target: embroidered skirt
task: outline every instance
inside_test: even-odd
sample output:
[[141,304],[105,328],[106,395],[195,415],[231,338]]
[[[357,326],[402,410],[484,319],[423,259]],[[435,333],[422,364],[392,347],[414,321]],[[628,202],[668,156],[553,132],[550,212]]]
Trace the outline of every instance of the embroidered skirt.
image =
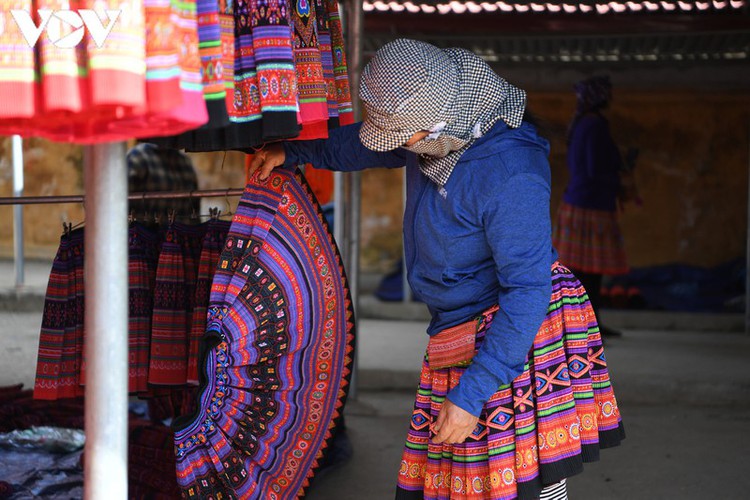
[[201,340],[201,370],[197,412],[180,418],[174,423],[177,476],[184,499],[222,498],[276,500],[302,497],[326,449],[343,410],[351,367],[354,335],[351,302],[338,252],[318,205],[301,175],[277,168],[264,182],[252,177],[240,201],[220,256],[211,289],[206,331]]
[[46,292],[40,335],[34,393],[34,399],[52,400],[75,397],[83,395],[80,376],[83,359],[84,295],[83,275],[84,271],[84,231],[82,227],[62,235],[60,245],[53,262]]
[[188,342],[193,313],[197,275],[197,262],[200,256],[201,247],[208,224],[190,225],[174,222],[168,228],[160,252],[156,274],[151,329],[150,360],[148,378],[149,384],[164,385],[186,385],[188,374]]
[[[432,443],[431,428],[449,391],[457,385],[474,351],[480,347],[497,309],[490,309],[468,324],[441,332],[431,338],[421,375],[421,379],[398,477],[397,499],[537,499],[543,487],[581,472],[583,462],[599,460],[599,449],[618,445],[625,436],[617,403],[611,386],[597,323],[584,289],[568,269],[556,263],[552,269],[552,293],[547,315],[536,336],[523,373],[510,384],[501,386],[485,405],[474,433],[464,443],[453,445]],[[474,337],[474,349],[466,350],[465,334]]]
[[625,253],[623,240],[617,218],[617,213],[603,210],[596,210],[577,207],[563,202],[558,210],[557,220],[553,234],[553,243],[559,254],[560,262],[579,272],[610,275],[626,274],[629,270]]

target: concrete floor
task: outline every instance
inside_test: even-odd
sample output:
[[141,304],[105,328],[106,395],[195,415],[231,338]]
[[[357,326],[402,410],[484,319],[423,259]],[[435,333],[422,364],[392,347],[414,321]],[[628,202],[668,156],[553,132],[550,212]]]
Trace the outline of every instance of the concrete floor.
[[[656,406],[622,402],[627,438],[620,447],[603,450],[600,462],[586,464],[583,473],[568,480],[568,491],[570,500],[703,500],[709,498],[728,500],[747,500],[750,486],[746,455],[750,442],[750,407],[718,407],[677,404]],[[393,498],[397,473],[413,395],[402,391],[378,392],[365,391],[361,393],[356,403],[348,407],[347,424],[355,452],[351,461],[316,481],[307,498],[311,500],[376,500]]]
[[[750,336],[707,328],[712,319],[704,317],[699,331],[648,329],[626,329],[624,337],[607,342],[607,357],[628,437],[620,447],[603,451],[601,462],[586,465],[584,473],[569,480],[570,500],[648,500],[695,499],[740,500],[749,498],[750,484],[746,455],[750,449]],[[377,500],[394,497],[395,481],[426,339],[424,321],[361,319],[359,325],[358,365],[355,394],[346,408],[347,426],[354,449],[353,459],[316,480],[307,498],[314,500]],[[39,297],[18,306],[8,300],[0,310],[0,386],[18,383],[33,386],[41,313]],[[35,283],[26,288],[29,295],[37,297],[44,284]],[[41,282],[45,271],[43,264],[32,279]],[[12,280],[12,274],[2,272],[0,278]]]

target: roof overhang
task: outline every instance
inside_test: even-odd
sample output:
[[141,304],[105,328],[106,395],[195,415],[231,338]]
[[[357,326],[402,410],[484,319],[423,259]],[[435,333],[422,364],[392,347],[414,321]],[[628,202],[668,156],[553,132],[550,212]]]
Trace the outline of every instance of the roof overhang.
[[364,5],[364,49],[366,54],[371,53],[388,41],[400,37],[416,38],[440,46],[461,46],[473,50],[489,61],[512,65],[546,64],[567,66],[585,64],[673,66],[702,64],[711,65],[746,65],[750,59],[750,17],[747,4],[743,0],[720,2],[681,1],[677,2],[549,2],[541,3],[507,0],[500,2],[397,0],[387,2],[367,0]]

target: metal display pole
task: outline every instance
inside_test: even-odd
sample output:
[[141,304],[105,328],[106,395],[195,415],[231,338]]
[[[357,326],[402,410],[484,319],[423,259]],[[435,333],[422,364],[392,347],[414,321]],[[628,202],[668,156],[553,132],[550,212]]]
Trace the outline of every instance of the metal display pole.
[[748,194],[747,219],[746,223],[747,227],[746,242],[746,264],[745,303],[745,333],[746,335],[750,334],[750,119],[748,123]]
[[[13,210],[14,221],[13,226],[14,252],[14,262],[15,284],[16,288],[20,288],[24,285],[25,279],[24,274],[24,234],[23,211],[22,205],[14,205]],[[23,196],[24,185],[23,152],[22,138],[18,135],[13,135],[12,140],[13,191],[13,197],[19,197]]]
[[344,219],[345,184],[344,175],[342,172],[334,172],[334,237],[345,264],[347,263],[346,250],[344,243]]
[[[402,302],[405,304],[410,303],[412,299],[412,292],[407,278],[406,257],[403,242],[403,235],[402,237],[402,291],[403,289]],[[404,212],[406,207],[407,187],[407,179],[406,168],[403,169],[402,192],[402,200]]]
[[[349,282],[355,316],[355,329],[358,330],[359,292],[359,271],[361,202],[361,172],[352,172],[345,178],[348,185],[347,205],[348,209],[346,231],[347,276]],[[349,70],[350,84],[353,112],[355,122],[362,119],[359,98],[359,83],[362,67],[362,54],[363,6],[361,0],[349,0],[346,4],[345,20],[347,64]],[[350,389],[350,395],[356,399],[357,392],[358,350],[355,343],[354,358],[354,368],[352,374]]]
[[128,219],[126,155],[125,143],[111,143],[84,147],[84,175],[86,198],[86,228],[84,246],[85,315],[84,326],[86,334],[85,353],[86,372],[85,397],[85,445],[84,494],[86,499],[126,499],[128,480],[127,466],[128,356]]

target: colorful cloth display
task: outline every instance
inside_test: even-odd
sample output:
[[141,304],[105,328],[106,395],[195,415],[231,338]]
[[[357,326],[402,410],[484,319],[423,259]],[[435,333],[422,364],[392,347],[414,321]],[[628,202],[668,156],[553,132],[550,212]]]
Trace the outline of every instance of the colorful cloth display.
[[[596,319],[584,289],[568,269],[557,263],[551,268],[552,292],[548,313],[538,332],[528,356],[524,372],[509,384],[501,386],[483,408],[476,430],[464,443],[452,445],[431,443],[432,427],[448,392],[457,385],[474,353],[479,349],[494,318],[497,307],[488,310],[470,325],[474,343],[467,356],[459,356],[465,343],[449,337],[443,345],[451,349],[429,349],[422,368],[421,379],[399,473],[397,499],[531,499],[538,498],[542,487],[556,483],[581,471],[583,462],[598,461],[600,449],[618,445],[625,436],[620,415],[610,381]],[[441,336],[442,332],[430,339],[430,345]],[[452,360],[448,367],[441,361]],[[437,353],[433,360],[428,354]]]
[[[192,226],[175,222],[165,231],[133,222],[129,230],[129,321],[128,384],[130,393],[146,397],[152,397],[186,387],[189,382],[197,385],[197,343],[198,331],[204,329],[209,296],[208,290],[218,261],[218,255],[229,229],[229,221],[213,219],[205,223]],[[52,266],[43,313],[34,394],[35,399],[55,400],[81,396],[86,379],[84,316],[84,227],[64,233]],[[169,405],[177,409],[189,406],[179,402]]]
[[[3,29],[0,38],[3,66],[0,78],[0,95],[6,97],[0,109],[0,133],[44,137],[55,141],[89,143],[123,140],[140,135],[177,133],[194,128],[208,121],[200,81],[194,0],[170,4],[156,1],[139,4],[122,3],[116,0],[84,0],[69,2],[57,0],[0,0]],[[113,25],[101,46],[97,46],[88,29],[82,41],[74,48],[58,47],[43,29],[33,48],[25,39],[11,10],[20,10],[33,17],[40,8],[52,11],[95,9],[103,26]],[[54,15],[46,26],[47,31],[52,23],[60,27],[59,39],[74,32],[74,28]],[[156,74],[161,75],[174,74],[173,83],[155,92],[152,84]],[[152,44],[164,39],[162,34],[170,38],[173,50],[169,55]],[[106,8],[118,12],[114,21],[103,14]],[[168,31],[177,26],[179,38],[160,30]],[[155,5],[160,9],[157,13],[147,11]],[[154,61],[165,67],[153,68]]]
[[[307,139],[327,137],[328,128],[351,122],[351,100],[337,0],[317,0],[312,4],[305,2],[228,0],[146,0],[141,4],[122,3],[115,0],[0,0],[0,54],[3,60],[0,75],[0,96],[14,96],[0,103],[0,134],[44,137],[55,141],[87,143],[170,136],[160,144],[195,151],[236,149],[245,151],[269,141],[299,137]],[[59,11],[77,12],[95,9],[104,27],[113,27],[99,47],[87,27],[80,43],[75,48],[59,47],[55,43],[76,29],[57,18]],[[21,11],[41,29],[38,40],[26,41],[12,10]],[[55,12],[48,22],[60,27],[58,38],[46,36],[48,27],[35,17],[39,8]],[[115,18],[105,16],[105,8],[117,13]]]
[[[220,4],[216,22],[211,15],[199,17],[201,44],[215,44],[218,31],[223,53],[223,71],[231,64],[232,76],[224,75],[229,125],[221,120],[211,120],[203,127],[174,137],[154,137],[147,140],[163,146],[194,151],[239,150],[248,151],[267,142],[282,139],[314,139],[327,137],[330,128],[352,123],[353,116],[342,29],[336,0],[315,0],[311,2],[263,1],[256,3],[239,0],[233,4]],[[207,73],[204,68],[204,86]]]
[[303,495],[341,416],[348,389],[354,337],[353,312],[341,260],[318,205],[301,175],[277,168],[264,182],[254,176],[246,187],[226,239],[211,290],[206,336],[202,339],[200,405],[195,413],[177,419],[174,424],[178,482],[185,498],[225,498],[290,499]]

